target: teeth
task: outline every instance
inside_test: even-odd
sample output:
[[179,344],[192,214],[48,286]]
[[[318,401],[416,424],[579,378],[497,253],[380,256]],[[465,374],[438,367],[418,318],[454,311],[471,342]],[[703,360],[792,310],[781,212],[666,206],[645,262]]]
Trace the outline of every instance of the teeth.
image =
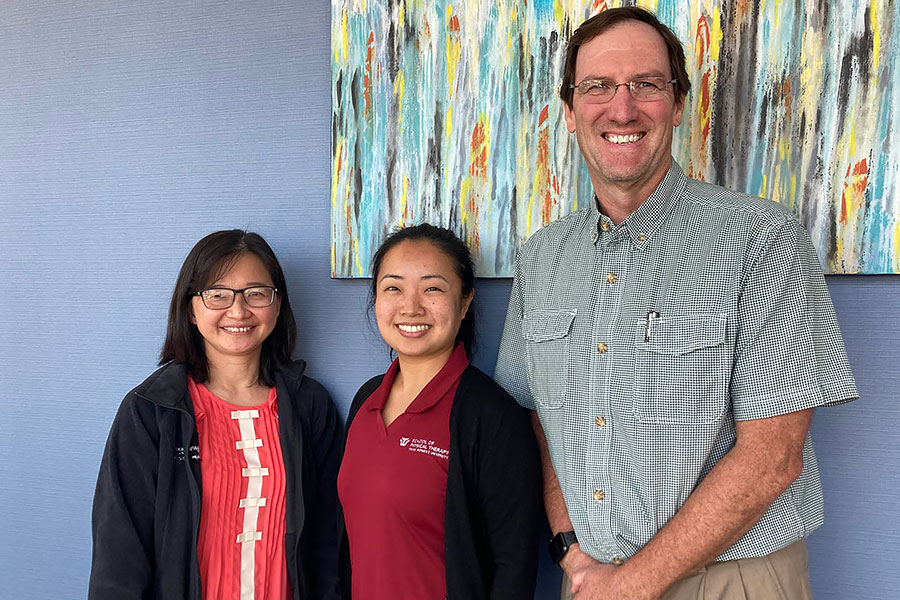
[[642,138],[642,134],[633,134],[629,135],[609,135],[605,136],[607,140],[613,143],[618,144],[625,144],[634,142]]
[[238,333],[242,333],[247,332],[251,330],[251,327],[224,327],[225,330],[229,332]]
[[402,331],[409,333],[419,332],[424,331],[431,327],[428,325],[398,325],[398,328]]

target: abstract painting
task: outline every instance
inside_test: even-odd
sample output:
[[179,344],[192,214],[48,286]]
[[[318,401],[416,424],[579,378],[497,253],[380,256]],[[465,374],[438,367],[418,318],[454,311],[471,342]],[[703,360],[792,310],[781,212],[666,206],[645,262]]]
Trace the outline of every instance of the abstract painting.
[[332,0],[332,277],[369,277],[369,260],[382,239],[397,227],[425,221],[453,228],[471,247],[480,276],[510,277],[517,246],[541,226],[588,203],[593,195],[574,137],[567,132],[558,90],[568,35],[588,16],[614,6],[637,5],[653,10],[674,30],[685,46],[692,88],[686,100],[684,123],[676,130],[674,156],[690,176],[779,201],[794,210],[809,231],[827,273],[900,273],[900,3],[893,0],[793,0],[663,0],[634,2],[594,0]]

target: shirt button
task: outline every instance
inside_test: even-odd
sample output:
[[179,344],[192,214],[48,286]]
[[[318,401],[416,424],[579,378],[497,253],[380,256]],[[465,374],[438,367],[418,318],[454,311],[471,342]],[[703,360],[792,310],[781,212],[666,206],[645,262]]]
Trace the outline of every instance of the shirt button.
[[606,353],[609,349],[608,344],[601,342],[602,343],[598,343],[596,347],[598,352],[602,354]]
[[612,273],[607,273],[606,278],[606,282],[610,284],[615,284],[618,278],[617,274],[610,272]]
[[612,559],[612,563],[617,566],[621,566],[625,562],[623,558],[618,556],[617,556]]
[[610,226],[609,222],[605,221],[601,221],[600,227],[602,231],[609,231],[610,227]]
[[605,492],[602,490],[596,489],[598,490],[594,490],[593,495],[593,499],[598,502],[602,501],[605,497]]
[[647,237],[645,236],[647,235],[641,234],[637,236],[637,240],[640,242],[642,242],[646,241]]
[[603,427],[606,425],[606,421],[605,417],[601,416],[595,416],[594,421],[595,425],[599,427]]

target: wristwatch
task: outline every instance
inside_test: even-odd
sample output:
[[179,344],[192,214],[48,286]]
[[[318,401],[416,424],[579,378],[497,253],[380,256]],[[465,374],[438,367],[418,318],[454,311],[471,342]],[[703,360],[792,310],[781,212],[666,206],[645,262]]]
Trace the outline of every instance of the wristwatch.
[[548,550],[552,561],[557,565],[561,561],[571,546],[578,542],[576,535],[574,531],[560,532],[553,536],[549,543]]

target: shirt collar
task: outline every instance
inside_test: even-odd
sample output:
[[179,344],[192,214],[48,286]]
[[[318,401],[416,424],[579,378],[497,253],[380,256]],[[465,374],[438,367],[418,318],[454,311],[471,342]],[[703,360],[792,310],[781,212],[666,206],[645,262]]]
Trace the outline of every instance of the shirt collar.
[[686,185],[687,179],[678,163],[673,159],[669,168],[662,180],[648,198],[638,206],[639,207],[617,226],[606,216],[600,213],[596,196],[592,204],[592,222],[597,222],[592,237],[593,242],[618,239],[623,235],[629,236],[634,246],[641,248],[653,237],[674,206],[677,198]]
[[[457,381],[469,364],[463,343],[458,341],[449,359],[441,369],[421,391],[404,412],[411,413],[422,413],[438,403]],[[399,361],[395,358],[376,390],[372,393],[370,401],[366,402],[366,409],[382,411],[384,407],[394,381],[399,370]]]

